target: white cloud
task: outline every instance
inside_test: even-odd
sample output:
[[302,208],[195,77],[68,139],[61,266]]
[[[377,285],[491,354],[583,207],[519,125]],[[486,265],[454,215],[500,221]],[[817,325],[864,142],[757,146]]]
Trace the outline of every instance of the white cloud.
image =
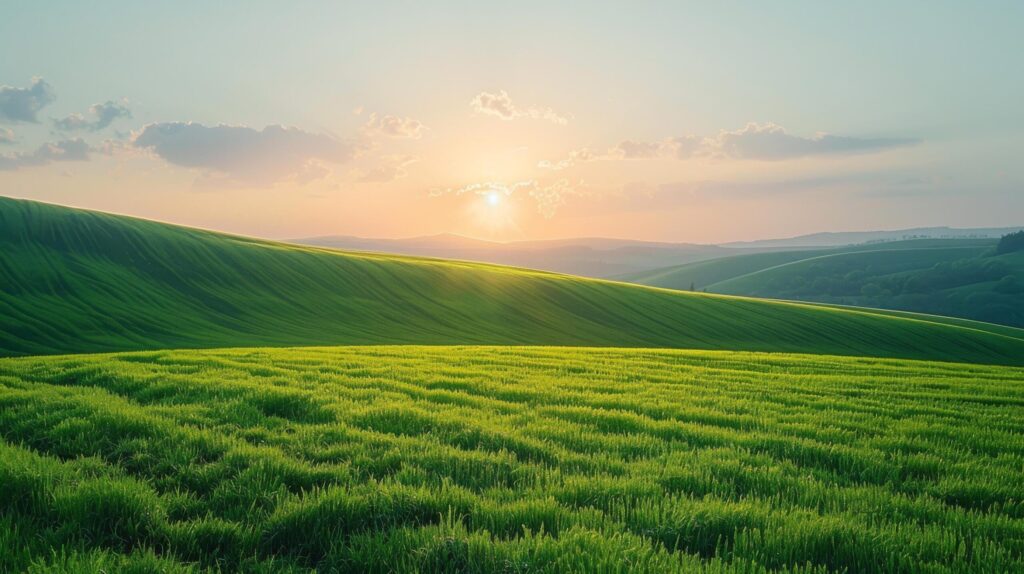
[[421,122],[412,118],[404,118],[393,115],[387,115],[379,116],[375,113],[372,113],[365,127],[368,132],[381,134],[389,137],[411,139],[419,139],[426,128]]
[[514,105],[509,95],[503,90],[497,93],[483,92],[478,94],[471,100],[470,105],[475,113],[494,116],[507,121],[519,118],[528,118],[546,120],[563,126],[569,121],[566,117],[557,113],[550,108],[541,108],[533,107],[521,108]]
[[325,134],[310,133],[297,128],[272,125],[260,130],[247,127],[226,125],[208,126],[196,123],[172,122],[149,124],[134,136],[133,144],[136,148],[148,150],[169,163],[224,176],[235,181],[255,185],[269,185],[290,178],[301,178],[323,170],[309,168],[311,163],[343,163],[354,157],[356,150],[352,145]]
[[703,153],[705,140],[699,136],[691,135],[687,135],[668,139],[666,144],[672,155],[678,159],[686,159]]
[[46,165],[54,162],[75,161],[85,161],[89,159],[90,146],[83,140],[78,138],[66,140],[44,144],[32,152],[23,152],[0,155],[0,170],[15,170],[25,167]]
[[54,122],[55,127],[63,131],[77,131],[81,130],[98,131],[108,126],[115,120],[121,118],[131,118],[131,112],[125,100],[119,102],[109,101],[92,105],[89,110],[90,117],[75,113]]
[[38,123],[37,115],[40,110],[54,101],[55,95],[50,85],[43,78],[35,77],[28,88],[19,88],[8,86],[0,86],[0,121]]

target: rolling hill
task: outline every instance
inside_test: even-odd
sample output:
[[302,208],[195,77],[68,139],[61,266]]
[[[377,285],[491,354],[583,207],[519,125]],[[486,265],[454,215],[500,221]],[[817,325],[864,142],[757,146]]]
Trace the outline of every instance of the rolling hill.
[[620,274],[650,270],[685,262],[690,262],[752,251],[748,249],[729,249],[713,245],[658,242],[602,238],[580,238],[552,240],[499,242],[482,240],[451,234],[443,234],[402,239],[376,239],[347,236],[327,236],[288,240],[292,243],[343,250],[420,256],[492,263],[592,277],[605,278]]
[[694,288],[716,293],[889,309],[960,317],[1003,324],[1013,327],[1024,327],[1024,257],[1019,253],[995,254],[995,240],[915,240],[826,250],[788,251],[731,257],[623,276],[623,280],[661,287],[684,289]]
[[333,251],[244,238],[130,218],[4,198],[0,202],[0,354],[9,355],[173,348],[349,344],[505,344],[663,347],[819,353],[1019,364],[1024,362],[1024,340],[974,327],[953,326],[934,321],[752,299],[683,293],[493,265]]
[[39,203],[0,199],[0,355],[84,353],[0,359],[0,571],[55,572],[669,572],[764,573],[1017,571],[1024,566],[1021,449],[1024,366],[1024,331],[961,319],[675,291],[494,265],[296,246]]
[[1000,236],[1020,228],[983,228],[961,229],[944,227],[882,231],[817,233],[790,238],[728,243],[717,245],[645,241],[594,237],[586,237],[548,240],[496,242],[450,234],[394,239],[379,239],[337,235],[292,239],[287,242],[337,249],[466,260],[530,268],[600,278],[614,278],[657,273],[682,265],[729,257],[770,252],[861,248],[865,243],[880,242],[896,243],[907,238],[939,240],[975,238],[984,243],[993,242]]
[[886,252],[899,252],[903,254],[895,259],[903,270],[921,267],[924,261],[935,262],[974,256],[990,251],[997,244],[995,239],[965,239],[949,240],[921,239],[917,240],[898,241],[867,245],[857,245],[819,249],[800,249],[733,255],[698,262],[686,263],[648,271],[618,275],[614,279],[652,286],[683,290],[691,288],[715,290],[720,284],[767,270],[798,262],[816,260],[820,258],[851,255],[855,257],[860,256],[870,262],[875,253],[884,258]]

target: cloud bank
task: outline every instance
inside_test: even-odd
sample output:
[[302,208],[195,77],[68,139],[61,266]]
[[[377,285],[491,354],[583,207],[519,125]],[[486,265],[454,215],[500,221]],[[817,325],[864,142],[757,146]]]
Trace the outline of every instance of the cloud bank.
[[76,113],[53,122],[56,128],[63,131],[98,131],[104,129],[118,118],[131,118],[131,112],[125,101],[120,102],[109,101],[95,104],[89,107],[89,117]]
[[477,114],[494,116],[506,121],[510,121],[519,118],[528,118],[546,120],[563,126],[569,121],[566,117],[557,113],[550,108],[539,108],[535,107],[521,108],[514,105],[509,95],[503,90],[497,93],[482,92],[475,96],[470,103],[473,110]]
[[789,134],[779,125],[772,123],[759,124],[750,123],[743,128],[735,131],[722,131],[716,136],[705,140],[702,147],[709,153],[731,158],[775,161],[812,156],[831,155],[848,155],[874,152],[917,144],[919,140],[908,138],[862,138],[821,134],[808,138]]
[[311,173],[323,173],[325,170],[310,167],[318,162],[343,163],[353,158],[356,151],[353,146],[328,135],[307,132],[297,128],[272,125],[260,130],[247,127],[226,125],[208,126],[197,123],[170,122],[149,124],[133,137],[133,146],[147,150],[171,164],[219,174],[239,182],[255,185],[270,185],[289,178],[301,178]]
[[44,144],[32,152],[23,152],[0,155],[0,170],[8,171],[28,167],[46,165],[54,162],[75,161],[85,161],[89,159],[90,146],[80,138],[75,139],[67,140]]
[[35,77],[28,88],[20,88],[8,86],[0,86],[0,121],[34,123],[39,123],[37,115],[40,110],[51,103],[56,99],[51,86],[41,78]]
[[820,134],[810,137],[803,137],[789,134],[780,126],[771,122],[762,124],[750,123],[743,128],[733,131],[722,130],[717,136],[705,137],[691,135],[672,137],[657,141],[624,140],[603,154],[594,154],[586,150],[573,150],[567,158],[555,161],[543,160],[538,163],[538,168],[558,171],[585,161],[606,160],[676,159],[682,160],[699,157],[707,157],[736,160],[778,161],[817,156],[842,156],[877,152],[919,144],[921,140],[912,138],[863,138]]

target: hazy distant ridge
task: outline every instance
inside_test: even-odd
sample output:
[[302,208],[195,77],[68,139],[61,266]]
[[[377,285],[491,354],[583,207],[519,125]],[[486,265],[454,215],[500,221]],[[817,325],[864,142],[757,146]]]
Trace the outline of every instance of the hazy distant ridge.
[[290,243],[349,250],[424,256],[495,263],[585,276],[608,278],[734,255],[810,247],[829,247],[885,241],[926,238],[996,238],[1024,227],[994,228],[967,228],[931,227],[884,231],[842,232],[825,232],[787,238],[724,243],[720,245],[662,242],[593,237],[550,240],[499,242],[478,239],[452,234],[445,234],[397,239],[381,239],[338,235],[291,239]]
[[731,248],[762,247],[821,247],[840,246],[885,241],[896,241],[912,239],[962,239],[995,238],[1024,229],[1021,225],[1017,227],[985,228],[967,228],[933,227],[917,228],[882,231],[834,232],[823,232],[787,238],[722,243],[721,246]]

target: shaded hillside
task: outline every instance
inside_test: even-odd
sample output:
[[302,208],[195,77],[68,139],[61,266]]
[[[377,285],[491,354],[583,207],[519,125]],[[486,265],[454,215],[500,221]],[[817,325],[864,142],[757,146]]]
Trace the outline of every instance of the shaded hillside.
[[670,267],[653,271],[623,275],[620,279],[641,284],[685,290],[694,289],[726,294],[871,307],[953,316],[1024,328],[1024,266],[1021,255],[1010,252],[997,254],[997,239],[914,240],[823,250],[784,251],[736,256]]
[[717,283],[708,289],[720,293],[866,306],[947,315],[1020,327],[1024,327],[1024,252],[996,255],[989,249],[970,257],[965,250],[933,249],[929,250],[898,250],[837,255],[804,260]]

